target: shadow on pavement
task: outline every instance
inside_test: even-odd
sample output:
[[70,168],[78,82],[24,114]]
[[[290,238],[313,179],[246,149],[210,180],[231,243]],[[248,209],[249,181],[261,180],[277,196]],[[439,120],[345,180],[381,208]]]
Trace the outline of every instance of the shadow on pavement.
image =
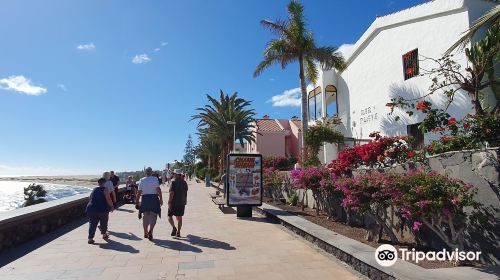
[[99,244],[98,245],[100,248],[105,249],[118,251],[123,252],[135,253],[139,253],[139,250],[138,250],[133,247],[129,245],[124,244],[110,239],[110,240],[107,241],[107,243]]
[[221,211],[223,212],[221,213],[228,214],[235,214],[237,213],[235,209],[230,207],[224,207]]
[[0,255],[0,268],[31,252],[43,246],[73,230],[87,223],[88,219],[83,218],[79,220],[69,223],[62,227],[53,231],[43,235],[37,239],[31,240],[25,243],[10,249],[3,251]]
[[267,217],[239,217],[236,219],[240,220],[256,222],[266,223],[270,223],[274,224],[279,223]]
[[210,248],[229,250],[235,250],[236,248],[225,242],[212,239],[208,238],[201,237],[194,235],[188,235],[182,240],[185,240],[191,244],[194,245]]
[[135,211],[133,210],[120,208],[116,208],[118,209],[115,209],[115,211],[125,212],[130,213],[134,213]]
[[109,234],[113,236],[117,237],[121,239],[134,240],[134,241],[141,240],[143,240],[136,235],[132,233],[126,233],[114,232],[110,231]]
[[201,249],[191,245],[177,241],[167,240],[157,240],[153,239],[154,244],[161,247],[173,250],[185,251],[189,251],[197,253],[199,253],[203,252]]

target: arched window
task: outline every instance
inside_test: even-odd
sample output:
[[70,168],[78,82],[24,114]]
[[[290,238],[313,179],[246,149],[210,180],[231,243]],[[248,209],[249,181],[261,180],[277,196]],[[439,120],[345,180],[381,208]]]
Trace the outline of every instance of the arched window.
[[333,85],[329,85],[325,87],[325,97],[327,106],[326,111],[326,116],[333,117],[331,116],[336,116],[338,115],[337,96],[337,90],[335,86]]
[[309,116],[309,120],[315,120],[321,117],[322,117],[322,90],[320,86],[318,86],[313,90],[308,93],[308,102]]

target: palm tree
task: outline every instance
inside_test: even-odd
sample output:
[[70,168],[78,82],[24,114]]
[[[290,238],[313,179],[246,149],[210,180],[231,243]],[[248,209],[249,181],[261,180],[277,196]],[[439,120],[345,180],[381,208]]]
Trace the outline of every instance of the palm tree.
[[[235,122],[235,129],[236,137],[242,145],[244,141],[249,143],[255,141],[255,136],[249,131],[253,126],[252,122],[254,121],[255,111],[247,108],[252,102],[239,97],[236,92],[230,96],[226,94],[221,90],[220,95],[218,100],[207,94],[209,103],[202,108],[197,108],[198,114],[192,116],[192,120],[197,119],[199,133],[209,138],[210,140],[218,143],[222,152],[222,163],[234,145],[233,136],[233,125],[226,123],[229,121]],[[223,168],[223,163],[218,167],[222,172]]]
[[[446,51],[446,55],[450,53],[455,49],[464,49],[466,45],[470,42],[472,38],[476,33],[479,30],[484,27],[492,27],[496,25],[500,24],[500,5],[496,5],[496,6],[489,10],[482,16],[474,21],[468,30],[464,32],[461,38]],[[491,2],[498,4],[498,0],[488,0]]]
[[215,168],[219,167],[215,164],[218,160],[221,154],[220,145],[212,139],[206,134],[199,134],[200,138],[200,143],[196,149],[195,150],[195,154],[200,158],[205,158],[209,169],[211,168]]
[[[306,29],[304,14],[304,6],[297,1],[293,0],[287,5],[288,15],[287,21],[279,20],[275,21],[265,20],[260,21],[262,25],[279,37],[270,41],[264,51],[264,56],[262,61],[256,68],[254,72],[254,77],[258,76],[266,69],[275,64],[279,63],[283,69],[288,65],[294,62],[299,62],[299,76],[302,95],[301,96],[302,104],[301,108],[302,114],[302,144],[305,145],[304,136],[307,131],[308,125],[306,79],[313,83],[317,81],[318,71],[314,62],[318,62],[325,71],[334,68],[342,71],[345,67],[345,63],[342,55],[338,52],[336,47],[317,47],[314,40],[312,32]],[[302,162],[305,161],[305,152],[302,148]]]

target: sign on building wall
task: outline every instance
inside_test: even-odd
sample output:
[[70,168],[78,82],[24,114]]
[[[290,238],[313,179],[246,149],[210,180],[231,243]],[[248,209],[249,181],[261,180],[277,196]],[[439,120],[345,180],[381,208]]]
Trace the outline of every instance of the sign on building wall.
[[226,178],[227,194],[227,206],[258,206],[262,205],[262,155],[258,154],[229,154],[227,162],[227,174]]
[[378,120],[378,113],[375,109],[375,106],[371,106],[362,109],[361,108],[359,122],[360,120],[360,125],[362,125]]

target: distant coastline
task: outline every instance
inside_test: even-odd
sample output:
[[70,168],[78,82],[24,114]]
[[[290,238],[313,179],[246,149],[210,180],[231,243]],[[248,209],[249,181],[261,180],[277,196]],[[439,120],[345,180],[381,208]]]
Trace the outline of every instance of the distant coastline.
[[100,175],[66,175],[64,176],[20,176],[0,177],[0,181],[7,181],[30,182],[45,183],[66,185],[85,186],[96,186],[97,181]]

